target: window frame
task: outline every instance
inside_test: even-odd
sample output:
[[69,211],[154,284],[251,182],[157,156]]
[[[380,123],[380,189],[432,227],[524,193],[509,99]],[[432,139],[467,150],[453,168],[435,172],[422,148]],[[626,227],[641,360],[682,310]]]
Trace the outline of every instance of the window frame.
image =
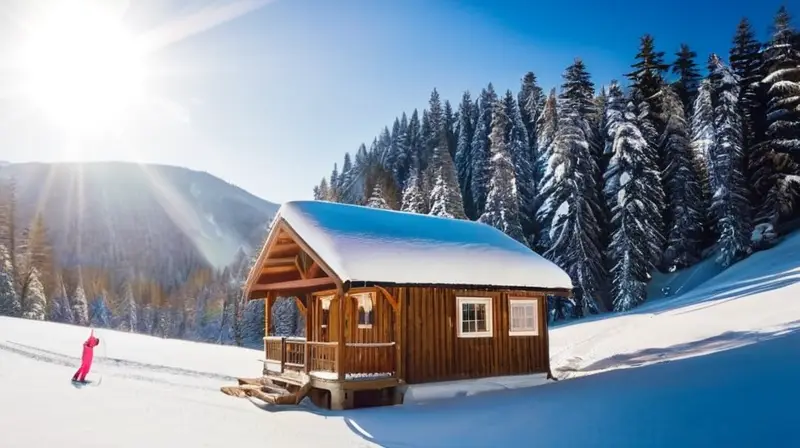
[[[509,326],[509,336],[540,336],[540,314],[539,310],[540,304],[540,298],[536,297],[509,297],[509,314],[508,318]],[[514,313],[513,315],[514,305],[533,305],[533,319],[534,325],[532,330],[528,329],[520,330],[514,330],[513,325]],[[523,316],[524,321],[525,316]]]
[[[494,329],[492,324],[493,320],[493,297],[489,296],[485,297],[475,296],[456,296],[457,317],[457,338],[492,338]],[[486,306],[485,318],[486,322],[486,331],[466,332],[463,331],[463,306],[466,304],[478,304]]]
[[330,308],[331,304],[335,297],[335,295],[319,295],[318,298],[320,305],[320,328],[328,328],[328,324],[330,319]]
[[[374,291],[369,291],[365,292],[361,292],[352,294],[350,296],[356,299],[356,321],[358,329],[372,329],[375,322],[375,317],[376,295]],[[371,303],[370,311],[368,311],[361,305],[361,301],[364,296],[368,297]],[[361,318],[361,309],[364,308],[364,315],[371,318],[367,319],[368,323],[362,323]]]

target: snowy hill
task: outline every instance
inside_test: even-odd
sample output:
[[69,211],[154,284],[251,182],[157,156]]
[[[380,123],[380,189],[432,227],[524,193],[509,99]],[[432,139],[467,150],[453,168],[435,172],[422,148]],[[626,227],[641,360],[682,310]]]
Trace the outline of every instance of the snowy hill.
[[200,263],[220,267],[230,263],[241,246],[246,250],[258,244],[278,206],[249,194],[245,191],[207,173],[176,167],[116,162],[97,162],[93,163],[34,163],[12,164],[0,168],[0,178],[12,177],[17,181],[18,223],[22,227],[28,224],[37,210],[42,211],[58,256],[65,263],[76,262],[103,267],[122,265],[135,267],[151,274],[166,273],[177,264]]
[[[715,275],[699,264],[695,276],[708,275],[703,282],[693,281],[684,295],[654,301],[628,314],[566,324],[552,330],[551,362],[562,381],[534,388],[460,398],[443,402],[339,412],[319,410],[306,403],[298,407],[276,408],[221,394],[218,386],[232,383],[234,377],[259,374],[261,351],[100,330],[93,378],[99,385],[74,388],[68,380],[77,367],[81,343],[89,334],[86,328],[0,317],[0,416],[3,445],[32,447],[251,446],[293,446],[484,447],[488,446],[615,447],[799,446],[794,409],[800,397],[797,380],[800,376],[800,284],[800,233],[795,233],[773,249],[755,255]],[[676,287],[688,275],[679,273],[671,280]],[[47,421],[47,431],[40,431],[42,421]]]

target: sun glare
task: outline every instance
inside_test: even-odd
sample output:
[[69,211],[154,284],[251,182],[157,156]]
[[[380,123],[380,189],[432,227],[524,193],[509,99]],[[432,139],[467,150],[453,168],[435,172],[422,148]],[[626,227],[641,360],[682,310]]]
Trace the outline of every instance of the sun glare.
[[143,94],[145,77],[143,53],[132,35],[127,32],[117,17],[105,14],[101,11],[73,8],[54,11],[30,24],[29,33],[19,52],[19,64],[23,71],[28,95],[49,117],[69,131],[82,132],[102,131],[118,123],[125,113],[140,100]]

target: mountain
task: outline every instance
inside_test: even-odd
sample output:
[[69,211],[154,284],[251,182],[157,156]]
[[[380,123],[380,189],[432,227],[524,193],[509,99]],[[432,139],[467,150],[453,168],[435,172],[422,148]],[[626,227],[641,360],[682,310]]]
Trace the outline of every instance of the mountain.
[[92,162],[88,163],[15,163],[0,167],[0,180],[14,179],[16,186],[17,210],[17,225],[20,229],[29,226],[38,212],[42,214],[57,260],[64,266],[81,265],[136,273],[163,282],[178,283],[195,267],[221,268],[231,263],[242,249],[246,254],[259,245],[278,207],[210,174],[172,166],[118,162]]

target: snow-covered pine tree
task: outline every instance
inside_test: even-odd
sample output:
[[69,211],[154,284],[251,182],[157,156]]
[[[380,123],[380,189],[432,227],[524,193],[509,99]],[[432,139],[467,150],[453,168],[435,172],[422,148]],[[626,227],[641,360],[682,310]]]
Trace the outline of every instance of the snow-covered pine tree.
[[62,278],[58,276],[55,281],[56,289],[51,300],[50,315],[49,320],[55,322],[74,324],[74,318],[70,304],[68,295]]
[[493,112],[492,131],[490,135],[492,171],[485,210],[478,221],[496,228],[523,244],[528,244],[525,237],[519,217],[520,213],[516,188],[514,161],[509,149],[507,130],[511,126],[507,112],[508,108],[507,99],[515,100],[509,91],[505,101],[499,101],[495,104]]
[[[745,154],[750,154],[754,146],[764,140],[766,130],[764,102],[764,92],[760,85],[763,78],[761,55],[761,45],[756,39],[748,18],[743,18],[738,25],[730,52],[729,60],[731,68],[740,80],[740,95],[739,102],[744,126],[743,135]],[[754,197],[755,203],[760,203],[760,198]],[[748,178],[752,178],[752,172],[748,174]]]
[[109,308],[105,296],[107,295],[100,293],[90,304],[90,317],[89,319],[91,326],[99,328],[110,328],[111,326],[113,316]]
[[538,158],[534,164],[535,177],[538,181],[536,189],[537,194],[534,207],[536,226],[536,234],[535,249],[539,252],[545,251],[549,246],[549,231],[550,217],[547,213],[539,215],[539,209],[546,199],[543,193],[545,184],[552,181],[553,173],[549,163],[552,157],[552,146],[558,127],[558,116],[556,91],[552,88],[536,124],[537,146],[537,152]]
[[665,127],[661,142],[661,152],[665,157],[666,170],[663,174],[664,186],[669,201],[665,217],[667,232],[667,246],[664,252],[663,265],[670,271],[687,267],[695,263],[700,257],[702,230],[706,209],[703,201],[702,188],[697,170],[698,163],[694,159],[694,153],[691,147],[689,126],[687,122],[682,99],[673,87],[667,86],[662,90],[662,99]]
[[800,183],[800,172],[797,171],[795,162],[800,159],[800,52],[796,45],[797,34],[791,27],[789,14],[785,7],[781,7],[775,19],[772,37],[763,52],[763,65],[760,72],[764,75],[762,84],[766,97],[765,139],[763,143],[757,144],[751,152],[751,172],[755,171],[753,181],[757,198],[763,200],[756,217],[756,222],[774,227],[782,217],[790,214],[797,199],[796,192]]
[[545,223],[544,228],[548,229],[549,246],[544,256],[552,260],[569,274],[575,286],[573,296],[577,305],[574,309],[575,317],[598,312],[604,303],[606,276],[603,256],[600,246],[600,230],[597,218],[598,202],[597,169],[596,160],[591,154],[589,140],[589,115],[592,111],[591,105],[594,94],[593,85],[582,61],[577,58],[574,63],[564,72],[557,134],[551,146],[552,154],[548,164],[549,168],[540,194],[545,199],[537,213],[537,221]]
[[455,165],[447,148],[447,137],[445,132],[440,132],[439,137],[439,143],[434,150],[434,156],[432,161],[433,183],[430,195],[430,210],[429,214],[435,216],[459,219],[466,219],[465,213],[456,171]]
[[[663,123],[658,120],[662,113],[660,101],[657,95],[664,85],[663,73],[669,69],[669,65],[663,62],[664,52],[655,51],[653,36],[646,34],[640,40],[639,51],[636,56],[637,61],[632,66],[635,70],[625,75],[631,80],[631,97],[639,110],[641,115],[642,107],[638,104],[643,101],[648,102],[650,114],[649,118],[658,135],[663,131]],[[646,132],[642,134],[647,138]],[[657,144],[651,144],[654,148]]]
[[127,281],[123,285],[121,297],[119,304],[119,311],[117,327],[119,330],[131,332],[136,332],[139,326],[138,317],[138,307],[135,300],[131,283]]
[[[522,227],[525,244],[532,244],[535,240],[535,208],[536,194],[534,178],[534,173],[527,131],[515,99],[510,89],[504,99],[504,103],[506,118],[506,125],[504,138],[505,150],[511,158],[512,166],[514,170],[515,191],[517,203],[516,209],[519,223]],[[492,174],[493,178],[497,176],[497,169],[496,162],[492,159]],[[497,157],[494,147],[491,147],[493,159]],[[491,179],[490,192],[495,181]],[[490,141],[495,144],[490,134]],[[492,125],[494,130],[495,122],[493,121]]]
[[8,251],[4,245],[0,244],[0,315],[16,317],[20,316],[22,309],[14,284],[14,279],[11,261]]
[[338,178],[339,185],[337,189],[339,193],[339,201],[343,203],[353,204],[356,203],[358,198],[354,197],[353,187],[355,182],[352,161],[349,152],[345,153],[341,172]]
[[447,148],[450,154],[451,159],[455,160],[455,154],[457,147],[457,139],[456,134],[457,124],[455,115],[451,103],[446,99],[444,105],[443,123],[442,125],[446,134]]
[[697,56],[696,52],[692,51],[687,44],[681,43],[679,51],[675,54],[676,58],[672,66],[671,70],[673,74],[678,76],[678,79],[671,85],[681,100],[684,111],[689,114],[692,106],[697,95],[699,84],[702,78],[695,61]]
[[272,334],[276,336],[295,336],[297,331],[297,319],[298,309],[296,304],[296,300],[292,297],[279,297],[272,306],[272,315],[270,321],[273,330]]
[[339,189],[339,175],[338,166],[335,162],[329,181],[329,191],[328,200],[332,202],[339,202],[339,196],[340,198]]
[[610,128],[612,141],[612,156],[605,174],[606,184],[605,196],[613,201],[608,205],[612,213],[611,224],[611,241],[608,251],[611,262],[613,308],[617,311],[628,310],[642,303],[646,298],[646,285],[661,249],[658,229],[652,224],[654,216],[660,214],[664,195],[659,178],[658,168],[651,149],[638,126],[638,111],[633,102],[629,100],[623,115],[615,117]]
[[713,145],[716,132],[714,126],[714,108],[712,102],[712,86],[710,80],[704,79],[701,83],[698,89],[698,94],[692,109],[693,111],[690,123],[691,127],[691,146],[693,153],[693,157],[697,164],[697,170],[700,182],[703,203],[709,204],[711,195],[708,170],[709,164],[709,160]]
[[88,305],[84,289],[82,285],[82,276],[78,275],[77,283],[74,291],[70,299],[71,306],[75,324],[85,326],[89,324]]
[[29,275],[28,286],[25,291],[25,297],[23,301],[24,307],[22,316],[27,319],[38,320],[45,320],[47,304],[43,286],[40,280],[40,274],[37,268],[32,267]]
[[137,316],[138,326],[137,331],[143,334],[152,335],[158,322],[156,312],[152,304],[146,303],[144,307],[141,308]]
[[484,212],[490,174],[490,164],[489,135],[491,131],[492,107],[498,98],[491,83],[481,93],[478,103],[479,116],[476,122],[471,147],[472,164],[471,169],[472,174],[471,183],[472,199],[475,215],[479,216]]
[[328,186],[327,179],[323,177],[314,195],[314,199],[317,200],[327,201],[330,195]]
[[709,68],[712,91],[712,103],[714,107],[714,122],[715,136],[709,157],[709,184],[712,195],[709,211],[714,218],[720,254],[716,260],[725,267],[751,252],[750,241],[752,230],[752,220],[744,174],[744,162],[741,113],[738,106],[739,92],[739,80],[729,67],[724,64],[717,55],[712,54],[709,60]]
[[245,347],[259,348],[263,346],[263,341],[265,325],[265,300],[262,299],[248,301],[245,306],[243,327],[242,331],[243,343]]
[[367,207],[383,209],[391,209],[388,204],[385,198],[380,182],[376,182],[371,194],[366,204]]
[[235,340],[235,328],[234,324],[236,319],[235,304],[228,302],[223,306],[223,314],[219,331],[219,335],[216,341],[221,344],[232,344]]
[[[424,146],[420,120],[418,112],[416,108],[411,115],[406,133],[406,159],[409,170],[414,167],[420,167],[421,159],[420,159]],[[417,173],[421,178],[421,171]]]
[[475,106],[471,99],[470,93],[467,91],[463,94],[458,113],[459,119],[458,124],[459,132],[454,163],[455,161],[458,178],[458,182],[461,189],[462,197],[466,216],[470,219],[476,219],[475,208],[473,201],[472,186],[472,162],[471,146],[476,124],[473,120]]
[[407,179],[405,188],[402,193],[402,201],[401,210],[406,212],[419,213],[424,213],[424,200],[421,189],[420,181],[417,168],[412,168]]
[[[536,133],[538,121],[544,107],[546,99],[542,89],[538,84],[536,75],[531,72],[527,72],[522,78],[520,91],[518,95],[518,102],[521,119],[525,127],[528,138],[529,148],[529,162],[534,165],[538,157],[538,137]],[[534,178],[533,181],[538,183],[538,179]]]

